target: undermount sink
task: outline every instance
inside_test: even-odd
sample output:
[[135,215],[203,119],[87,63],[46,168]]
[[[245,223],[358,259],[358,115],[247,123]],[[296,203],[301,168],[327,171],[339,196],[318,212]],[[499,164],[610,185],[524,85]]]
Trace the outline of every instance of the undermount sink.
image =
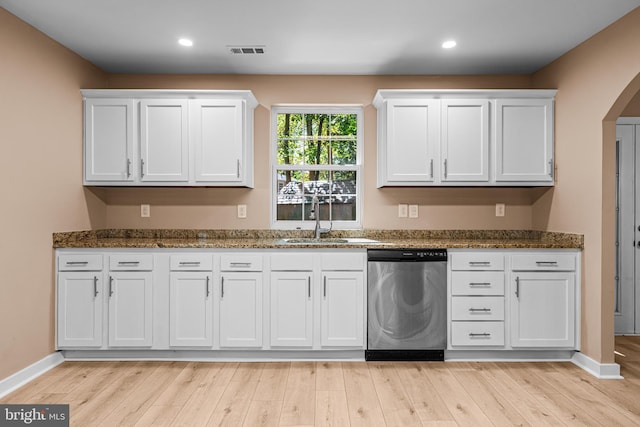
[[371,244],[380,243],[379,241],[365,238],[297,238],[284,238],[277,241],[278,244],[284,245],[307,244],[316,244],[320,245],[325,244]]

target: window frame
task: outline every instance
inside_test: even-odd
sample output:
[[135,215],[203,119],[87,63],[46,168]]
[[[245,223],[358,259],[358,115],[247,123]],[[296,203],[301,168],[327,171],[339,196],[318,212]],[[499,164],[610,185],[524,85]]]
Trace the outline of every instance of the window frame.
[[[271,106],[270,159],[270,225],[272,229],[290,230],[294,229],[313,230],[315,226],[314,220],[277,220],[278,170],[356,171],[355,196],[356,218],[352,221],[335,221],[320,220],[324,229],[330,225],[332,229],[362,229],[362,206],[363,188],[362,181],[364,152],[363,152],[364,106],[351,104],[284,104]],[[347,165],[285,165],[277,163],[278,141],[277,119],[278,114],[353,114],[357,115],[356,156],[355,164]]]

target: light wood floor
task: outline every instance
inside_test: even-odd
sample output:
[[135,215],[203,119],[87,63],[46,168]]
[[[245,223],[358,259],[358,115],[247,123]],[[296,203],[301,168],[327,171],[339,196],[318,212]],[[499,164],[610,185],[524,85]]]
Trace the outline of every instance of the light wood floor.
[[406,426],[435,425],[454,426],[573,425],[640,426],[640,337],[617,337],[616,350],[625,356],[616,356],[625,380],[599,380],[570,363],[480,363],[440,362],[418,363],[323,362],[221,363],[174,362],[66,362],[2,399],[0,403],[70,403],[71,426],[197,426],[204,425],[253,426]]

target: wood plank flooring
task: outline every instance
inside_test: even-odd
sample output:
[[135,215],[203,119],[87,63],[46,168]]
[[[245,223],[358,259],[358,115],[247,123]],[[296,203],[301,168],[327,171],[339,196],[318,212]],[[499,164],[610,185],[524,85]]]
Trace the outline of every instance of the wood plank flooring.
[[149,362],[66,362],[2,399],[0,403],[70,403],[71,425],[78,426],[440,426],[635,426],[640,425],[640,337],[616,337],[616,352],[624,380],[599,380],[570,363],[416,362],[275,362],[263,363]]

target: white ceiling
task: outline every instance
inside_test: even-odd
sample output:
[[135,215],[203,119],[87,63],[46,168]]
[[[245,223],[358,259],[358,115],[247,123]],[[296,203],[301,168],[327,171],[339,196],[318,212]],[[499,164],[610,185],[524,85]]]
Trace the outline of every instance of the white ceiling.
[[[0,0],[0,6],[17,16],[106,71],[115,73],[312,74],[485,74],[530,73],[541,68],[640,5],[639,0]],[[229,46],[266,46],[264,55],[231,55]],[[457,40],[459,46],[450,50],[441,49],[441,42],[451,38]],[[181,36],[193,39],[194,45],[188,49],[176,43]]]

